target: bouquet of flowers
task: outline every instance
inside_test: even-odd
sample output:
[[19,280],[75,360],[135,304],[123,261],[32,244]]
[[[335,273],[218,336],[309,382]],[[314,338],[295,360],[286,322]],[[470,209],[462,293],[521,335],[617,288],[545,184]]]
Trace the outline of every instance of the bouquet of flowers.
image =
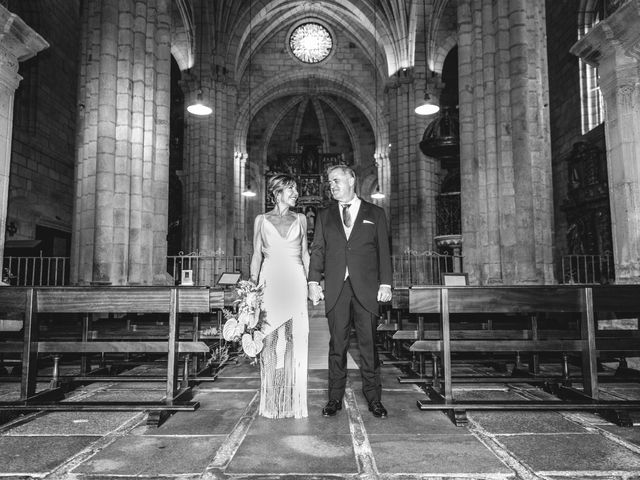
[[263,293],[262,288],[251,281],[245,280],[241,280],[236,288],[238,298],[235,302],[237,314],[225,309],[223,311],[226,321],[223,327],[223,338],[227,341],[239,343],[244,354],[254,360],[263,349],[263,340],[265,336],[261,330],[267,323],[261,311]]

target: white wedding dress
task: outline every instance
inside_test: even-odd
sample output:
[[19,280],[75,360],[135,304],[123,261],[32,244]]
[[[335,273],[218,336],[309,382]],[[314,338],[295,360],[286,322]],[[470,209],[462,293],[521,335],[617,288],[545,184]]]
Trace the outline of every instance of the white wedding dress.
[[259,277],[259,283],[264,286],[262,307],[266,315],[264,347],[260,355],[260,369],[261,381],[259,414],[268,418],[307,417],[307,387],[308,341],[309,328],[307,304],[307,284],[306,275],[301,256],[302,224],[298,215],[284,237],[280,233],[264,214],[260,226],[263,260]]

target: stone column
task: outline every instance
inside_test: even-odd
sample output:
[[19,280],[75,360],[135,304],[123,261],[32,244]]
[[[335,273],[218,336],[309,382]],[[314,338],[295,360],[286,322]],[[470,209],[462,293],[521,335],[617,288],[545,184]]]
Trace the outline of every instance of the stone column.
[[14,100],[15,91],[23,78],[18,74],[19,62],[27,60],[49,46],[45,40],[27,25],[19,17],[7,10],[4,6],[0,5],[0,151],[5,152],[0,157],[0,259],[3,259],[5,237],[11,152]]
[[458,29],[462,231],[464,250],[464,266],[471,284],[544,284],[553,282],[552,234],[553,224],[550,140],[548,106],[548,82],[544,2],[520,0],[505,2],[488,2],[480,0],[459,0],[458,5]]
[[82,10],[82,22],[76,166],[76,189],[72,238],[72,284],[164,284],[169,282],[166,270],[166,252],[169,151],[170,61],[170,38],[171,4],[168,0],[127,1],[109,0],[87,0]]
[[[223,74],[214,72],[214,77],[210,78],[208,74],[203,75],[203,81],[188,76],[183,85],[186,101],[192,98],[200,88],[203,98],[213,110],[212,115],[199,117],[185,111],[185,132],[183,173],[183,248],[186,253],[196,253],[207,256],[234,256],[234,218],[241,213],[233,207],[237,189],[233,181],[236,175],[234,169],[233,134],[233,123],[235,108],[236,89]],[[215,278],[211,278],[210,273],[202,273],[209,276],[197,278],[200,284],[213,285]]]
[[607,162],[616,283],[640,283],[640,72],[640,0],[631,0],[620,7],[610,16],[600,22],[582,39],[572,47],[570,51],[598,69],[600,88],[605,102],[605,130],[607,154]]
[[437,184],[435,180],[435,159],[423,156],[419,149],[419,140],[426,126],[425,117],[420,117],[414,113],[416,101],[416,87],[411,70],[400,70],[385,88],[389,110],[389,126],[391,147],[389,157],[391,166],[390,177],[393,195],[390,199],[390,218],[392,238],[392,253],[397,255],[408,250],[422,252],[433,249],[433,239],[435,235],[435,199],[437,192]]

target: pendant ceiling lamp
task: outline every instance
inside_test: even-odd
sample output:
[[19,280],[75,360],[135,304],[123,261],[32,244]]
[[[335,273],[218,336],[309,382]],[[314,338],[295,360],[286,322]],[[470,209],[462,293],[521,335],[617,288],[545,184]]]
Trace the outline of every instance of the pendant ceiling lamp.
[[251,184],[249,178],[248,171],[245,167],[245,175],[247,179],[246,183],[245,188],[242,193],[242,196],[249,198],[254,197],[257,195],[255,191],[251,188]]
[[[248,79],[248,104],[249,116],[251,116],[251,78],[252,56],[252,0],[250,0],[249,5],[249,48],[248,71],[247,75]],[[242,196],[249,198],[256,196],[256,192],[252,190],[249,173],[250,171],[249,167],[248,152],[245,164],[245,187],[242,192]],[[248,150],[248,140],[249,136],[247,134],[247,152]]]
[[438,112],[440,108],[436,102],[432,99],[430,95],[425,91],[425,95],[422,103],[415,108],[415,113],[419,115],[425,116],[434,114]]
[[199,41],[197,47],[198,51],[200,72],[199,81],[199,86],[196,95],[196,101],[187,106],[187,111],[192,114],[199,116],[206,116],[211,114],[213,110],[203,101],[202,83],[201,79],[203,70],[202,55],[205,17],[203,14],[203,7],[205,0],[200,0],[200,21]]
[[426,3],[423,9],[423,29],[424,37],[425,59],[425,85],[423,101],[415,108],[415,113],[423,116],[435,114],[440,110],[437,100],[429,94],[429,84],[428,79],[431,72],[430,71],[428,65],[428,53],[427,32],[426,9]]
[[[374,64],[375,68],[374,75],[375,101],[375,118],[376,132],[374,133],[374,137],[378,137],[378,80],[377,55],[377,44],[378,40],[377,35],[377,2],[374,2]],[[377,200],[385,199],[385,194],[381,192],[379,185],[379,179],[376,187],[376,191],[371,194],[371,198]],[[378,168],[377,159],[374,152],[374,164],[377,172]]]
[[376,200],[380,200],[385,198],[385,197],[384,193],[381,192],[379,186],[378,187],[377,185],[376,190],[372,195],[371,193],[371,198]]

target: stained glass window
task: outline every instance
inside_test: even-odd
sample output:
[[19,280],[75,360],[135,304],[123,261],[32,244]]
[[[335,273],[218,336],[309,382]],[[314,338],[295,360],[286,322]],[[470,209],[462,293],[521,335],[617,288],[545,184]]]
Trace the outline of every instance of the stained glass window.
[[290,37],[289,42],[292,53],[301,61],[307,63],[317,63],[327,58],[330,53],[333,46],[333,40],[328,30],[321,25],[316,23],[305,23],[294,29]]

